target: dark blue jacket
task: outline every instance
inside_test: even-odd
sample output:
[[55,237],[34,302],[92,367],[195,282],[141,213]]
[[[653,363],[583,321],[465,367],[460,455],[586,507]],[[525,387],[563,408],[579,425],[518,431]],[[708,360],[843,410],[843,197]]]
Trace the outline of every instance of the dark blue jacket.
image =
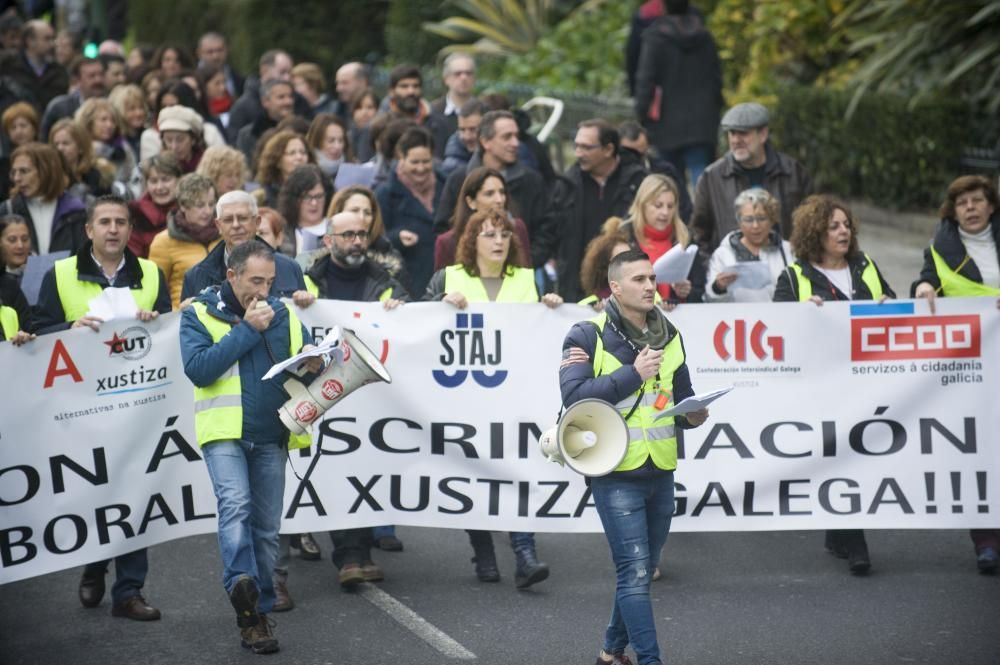
[[[181,300],[198,295],[206,288],[222,284],[226,278],[225,253],[225,243],[220,242],[203,260],[188,270],[184,278],[181,295]],[[276,266],[276,277],[269,294],[275,298],[290,297],[293,292],[306,289],[302,270],[294,260],[276,252],[274,256]]]
[[[289,358],[289,335],[288,310],[282,302],[270,296],[266,302],[276,311],[268,329],[261,334],[225,306],[220,297],[220,286],[202,292],[195,301],[207,305],[209,315],[235,325],[227,335],[217,343],[213,343],[212,337],[191,306],[183,310],[180,331],[180,342],[185,374],[196,386],[205,387],[212,384],[235,363],[239,362],[242,396],[243,418],[243,439],[252,442],[285,442],[288,433],[277,415],[277,410],[289,398],[283,388],[285,378],[280,375],[266,381],[262,380],[263,375],[276,363]],[[314,343],[303,325],[303,345]]]
[[[387,181],[377,188],[376,196],[383,219],[387,235],[393,245],[403,256],[410,278],[410,286],[411,294],[419,298],[424,292],[433,272],[435,235],[433,229],[434,212],[426,209],[423,205],[398,178],[396,171],[392,170]],[[416,233],[420,239],[413,247],[404,247],[399,239],[399,233],[402,229]],[[437,210],[440,200],[444,184],[441,178],[436,175],[436,183],[432,206]]]
[[[596,325],[588,320],[574,324],[563,343],[563,357],[567,356],[570,349],[575,347],[583,350],[590,358],[590,362],[578,362],[562,366],[560,370],[560,385],[563,405],[567,407],[584,399],[600,399],[614,405],[637,391],[643,382],[634,365],[637,354],[618,331],[623,329],[612,307],[605,307],[610,321],[604,326],[602,338],[605,351],[612,354],[623,366],[609,374],[595,377],[593,364],[598,333]],[[674,373],[672,383],[673,400],[675,404],[694,394],[686,361]],[[690,428],[684,416],[677,416],[674,423],[679,428]],[[668,320],[668,343],[678,332]]]

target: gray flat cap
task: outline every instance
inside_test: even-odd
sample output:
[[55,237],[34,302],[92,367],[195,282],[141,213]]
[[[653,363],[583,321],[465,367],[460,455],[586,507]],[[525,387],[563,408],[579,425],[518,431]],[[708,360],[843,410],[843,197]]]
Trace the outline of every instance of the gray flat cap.
[[725,131],[731,130],[744,131],[766,127],[769,123],[769,113],[766,107],[758,103],[752,102],[738,104],[727,111],[723,117],[720,126]]

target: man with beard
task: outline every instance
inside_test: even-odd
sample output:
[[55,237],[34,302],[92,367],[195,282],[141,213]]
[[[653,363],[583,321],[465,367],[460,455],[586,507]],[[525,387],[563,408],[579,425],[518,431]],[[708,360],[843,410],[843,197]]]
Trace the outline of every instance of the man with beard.
[[424,127],[431,133],[433,140],[433,156],[437,159],[443,159],[444,150],[451,132],[445,120],[440,116],[432,112],[430,104],[422,98],[422,78],[418,66],[409,64],[402,64],[394,68],[390,73],[390,94],[388,98],[388,111],[393,114],[414,120],[417,124]]
[[[316,261],[306,274],[306,283],[310,293],[319,298],[360,302],[381,301],[386,310],[391,310],[409,300],[406,289],[382,268],[366,258],[372,219],[369,212],[367,218],[355,212],[344,211],[335,215],[330,220],[323,241],[330,253]],[[373,528],[367,527],[330,531],[334,549],[332,556],[334,564],[339,568],[339,584],[347,591],[363,582],[381,581],[384,577],[382,570],[372,559]]]

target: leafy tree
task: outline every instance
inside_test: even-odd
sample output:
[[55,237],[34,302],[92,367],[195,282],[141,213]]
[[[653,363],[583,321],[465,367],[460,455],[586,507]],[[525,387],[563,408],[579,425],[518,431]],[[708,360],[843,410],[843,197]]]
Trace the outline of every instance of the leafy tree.
[[963,98],[990,114],[1000,112],[1000,0],[966,0],[959,2],[927,0],[852,0],[834,23],[835,28],[842,30],[851,43],[850,52],[862,58],[862,64],[850,81],[857,88],[849,111],[854,110],[862,97],[870,90],[898,92],[909,95],[913,106],[937,94]]

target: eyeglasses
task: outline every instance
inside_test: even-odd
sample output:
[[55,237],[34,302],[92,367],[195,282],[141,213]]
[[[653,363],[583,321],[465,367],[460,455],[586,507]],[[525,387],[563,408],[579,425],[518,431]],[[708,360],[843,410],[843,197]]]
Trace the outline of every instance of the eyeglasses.
[[237,215],[237,216],[218,218],[219,222],[224,225],[239,225],[243,226],[249,224],[253,218],[247,215]]
[[506,240],[510,239],[513,232],[506,230],[498,232],[496,231],[484,231],[479,234],[479,236],[488,240],[494,240],[498,237],[498,233],[501,239]]
[[357,239],[363,242],[369,238],[369,232],[365,229],[360,231],[347,231],[340,233],[330,233],[329,235],[334,237],[341,238],[349,242],[353,242]]
[[770,218],[766,216],[740,216],[738,221],[742,224],[751,225],[762,225],[767,224],[770,220]]
[[321,193],[321,194],[312,195],[306,194],[302,196],[301,200],[305,202],[322,202],[325,198],[325,194]]

